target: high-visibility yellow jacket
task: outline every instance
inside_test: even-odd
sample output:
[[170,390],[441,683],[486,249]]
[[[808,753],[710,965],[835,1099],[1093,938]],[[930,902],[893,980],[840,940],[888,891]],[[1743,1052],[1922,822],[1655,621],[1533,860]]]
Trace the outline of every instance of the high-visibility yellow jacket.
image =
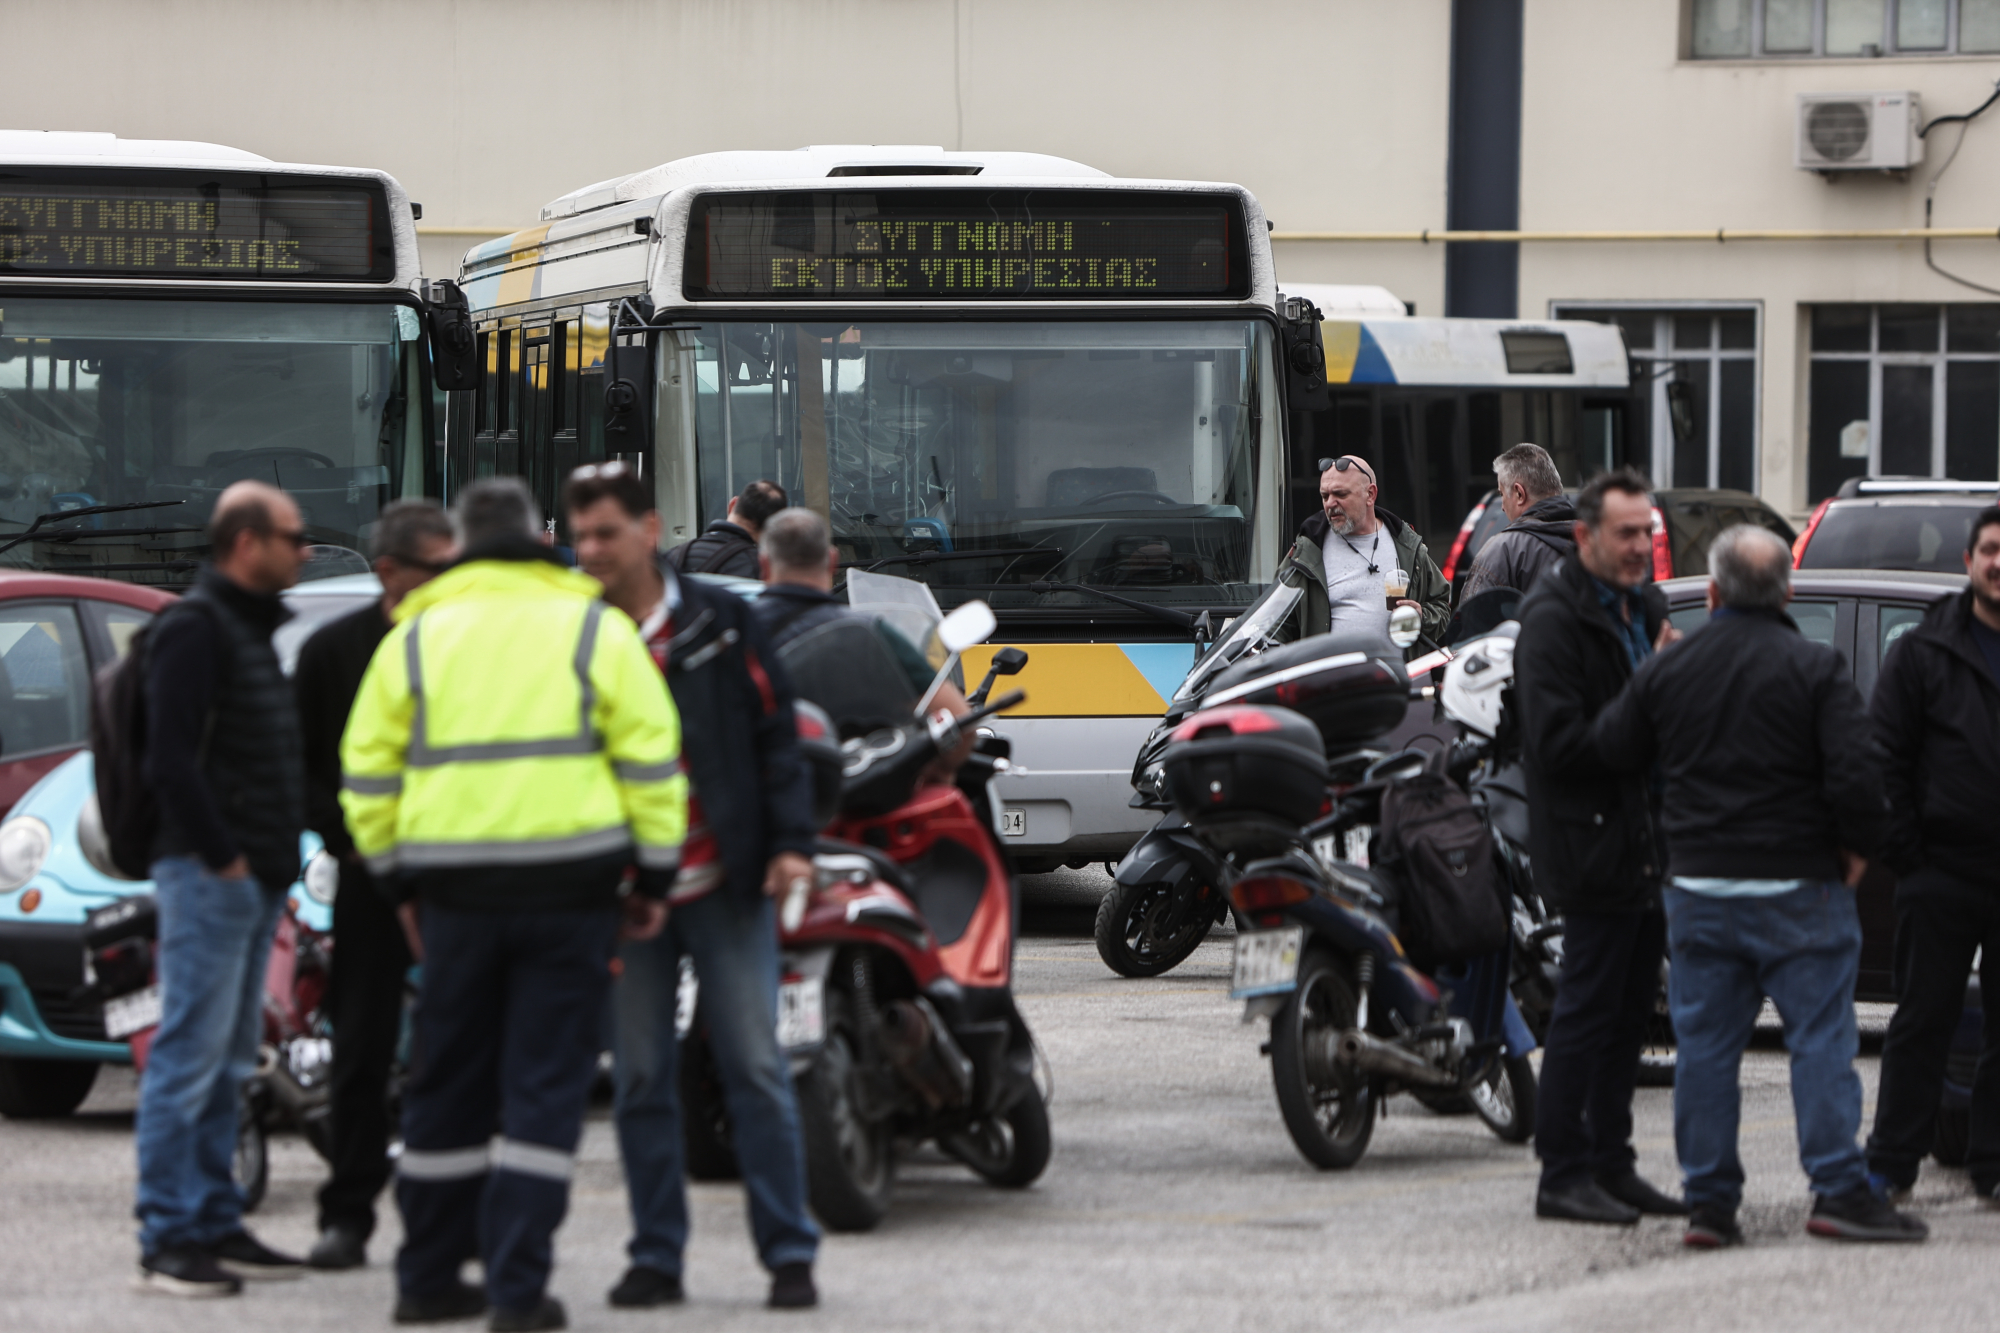
[[357,850],[375,873],[593,861],[629,848],[641,867],[670,871],[686,834],[688,783],[679,766],[679,719],[658,670],[629,617],[600,600],[601,585],[584,574],[538,559],[491,559],[456,566],[406,597],[364,676],[342,740],[342,803]]

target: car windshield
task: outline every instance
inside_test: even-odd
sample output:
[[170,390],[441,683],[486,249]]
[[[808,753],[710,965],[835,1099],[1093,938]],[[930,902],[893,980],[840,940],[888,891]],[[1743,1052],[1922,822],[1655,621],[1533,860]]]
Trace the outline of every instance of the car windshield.
[[1972,519],[1983,506],[1979,503],[1899,502],[1887,499],[1837,502],[1826,509],[1807,544],[1798,566],[1803,569],[1900,569],[1964,573],[1963,557]]
[[[0,565],[186,581],[206,547],[202,532],[217,494],[233,481],[255,479],[281,485],[295,497],[314,541],[358,550],[382,505],[397,496],[423,493],[423,433],[418,394],[418,321],[414,309],[388,304],[112,299],[9,298],[0,301],[0,544],[40,521],[61,531],[57,539],[25,541],[0,554]],[[44,517],[103,506],[145,506],[62,521]]]
[[945,608],[977,595],[1001,610],[1070,607],[1133,615],[1090,588],[1158,605],[1246,606],[1272,576],[1278,559],[1276,516],[1279,415],[1268,325],[1256,320],[831,322],[707,324],[679,336],[680,356],[691,359],[700,512],[704,523],[722,515],[730,496],[758,477],[778,481],[798,503],[829,514],[843,562],[927,582]]

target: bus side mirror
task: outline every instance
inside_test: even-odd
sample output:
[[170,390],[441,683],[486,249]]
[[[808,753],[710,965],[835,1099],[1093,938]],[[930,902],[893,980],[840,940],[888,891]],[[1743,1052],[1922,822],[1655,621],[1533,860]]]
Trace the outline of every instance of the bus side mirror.
[[1281,295],[1279,308],[1282,318],[1282,352],[1287,376],[1289,405],[1292,410],[1312,412],[1327,410],[1332,406],[1326,374],[1321,312],[1310,300],[1294,297],[1288,298]]
[[441,280],[429,283],[424,313],[428,330],[435,387],[444,392],[479,388],[482,368],[478,360],[478,341],[466,297],[456,283]]
[[614,344],[605,351],[604,426],[607,451],[616,454],[647,453],[650,448],[653,411],[653,360],[651,347],[643,342],[637,345]]

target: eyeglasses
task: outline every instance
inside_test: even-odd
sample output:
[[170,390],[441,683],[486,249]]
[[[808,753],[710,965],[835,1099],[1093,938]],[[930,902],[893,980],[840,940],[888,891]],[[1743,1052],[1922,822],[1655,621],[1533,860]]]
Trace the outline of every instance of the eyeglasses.
[[585,464],[574,469],[569,475],[569,480],[576,481],[608,480],[621,477],[631,476],[636,477],[638,472],[625,460],[612,460],[604,463]]
[[1330,469],[1345,473],[1350,470],[1360,471],[1372,484],[1375,479],[1371,469],[1360,459],[1347,456],[1334,458],[1322,458],[1317,461],[1318,471],[1323,473]]
[[404,567],[434,576],[443,572],[450,567],[452,562],[435,562],[422,560],[411,556],[399,555],[388,555],[387,558]]
[[313,538],[304,529],[291,531],[273,530],[269,535],[272,539],[290,542],[295,550],[303,551],[316,544]]

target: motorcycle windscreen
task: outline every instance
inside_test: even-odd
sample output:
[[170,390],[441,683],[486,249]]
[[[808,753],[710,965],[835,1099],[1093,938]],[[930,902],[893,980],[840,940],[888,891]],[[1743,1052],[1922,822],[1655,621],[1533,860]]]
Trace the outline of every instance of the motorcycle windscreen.
[[826,711],[842,740],[910,723],[919,697],[872,621],[858,616],[842,616],[807,630],[778,648],[778,657],[788,673],[797,695]]

